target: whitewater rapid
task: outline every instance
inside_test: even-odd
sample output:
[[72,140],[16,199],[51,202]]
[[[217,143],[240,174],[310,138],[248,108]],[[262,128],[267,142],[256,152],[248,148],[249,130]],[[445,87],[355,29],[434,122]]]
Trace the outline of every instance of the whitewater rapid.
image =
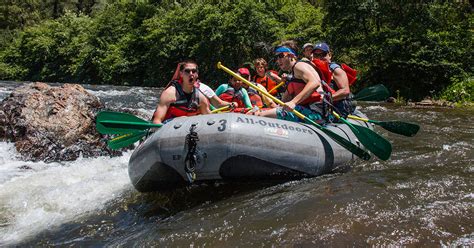
[[57,163],[29,162],[21,161],[12,143],[0,142],[0,244],[6,244],[13,243],[34,235],[44,230],[53,229],[68,221],[81,219],[88,216],[88,214],[104,208],[109,201],[132,189],[128,179],[127,166],[130,152],[120,157],[79,158],[75,161]]

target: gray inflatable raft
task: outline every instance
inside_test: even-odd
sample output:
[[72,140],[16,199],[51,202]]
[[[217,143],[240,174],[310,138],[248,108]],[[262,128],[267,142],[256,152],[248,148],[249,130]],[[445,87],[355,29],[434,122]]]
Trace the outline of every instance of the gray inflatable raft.
[[[136,148],[129,161],[129,175],[133,185],[138,191],[146,192],[179,187],[193,182],[222,180],[227,181],[271,180],[291,179],[316,176],[329,172],[336,167],[356,158],[352,153],[342,147],[316,128],[310,125],[263,117],[231,113],[204,115],[192,117],[175,118],[155,132]],[[329,124],[327,128],[357,145],[362,147],[348,126],[343,124]],[[350,120],[354,124],[372,128],[371,124]],[[359,111],[358,115],[365,118]]]

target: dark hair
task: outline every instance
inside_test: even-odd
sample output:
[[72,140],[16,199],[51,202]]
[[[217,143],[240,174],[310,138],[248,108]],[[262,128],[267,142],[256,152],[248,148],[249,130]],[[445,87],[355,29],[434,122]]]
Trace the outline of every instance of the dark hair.
[[297,46],[297,42],[293,40],[285,40],[287,41],[282,41],[280,44],[280,46],[284,46],[289,48],[293,50],[297,54],[299,54],[299,47]]
[[194,64],[196,65],[196,69],[198,68],[198,64],[193,60],[189,59],[178,63],[174,73],[171,80],[179,80],[180,78],[179,72],[184,70],[185,65],[188,64]]
[[190,64],[194,64],[196,65],[196,69],[198,69],[198,65],[197,62],[193,61],[195,60],[188,59],[188,60],[183,61],[179,63],[179,69],[180,71],[184,70],[185,66],[185,65]]

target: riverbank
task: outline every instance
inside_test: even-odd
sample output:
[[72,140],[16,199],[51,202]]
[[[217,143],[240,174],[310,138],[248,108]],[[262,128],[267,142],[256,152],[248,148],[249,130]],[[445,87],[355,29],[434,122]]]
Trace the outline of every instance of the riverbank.
[[389,97],[386,101],[386,102],[401,106],[406,106],[418,108],[429,108],[433,107],[452,108],[474,108],[474,102],[455,102],[442,99],[431,99],[431,97],[427,97],[424,99],[418,102],[406,101],[403,99],[397,99],[393,97]]

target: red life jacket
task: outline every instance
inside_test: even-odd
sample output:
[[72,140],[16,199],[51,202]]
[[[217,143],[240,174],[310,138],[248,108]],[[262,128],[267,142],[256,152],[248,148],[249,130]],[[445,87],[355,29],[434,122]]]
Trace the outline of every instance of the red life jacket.
[[[323,74],[324,79],[326,83],[330,84],[332,80],[332,74],[333,74],[329,68],[329,64],[325,61],[318,59],[313,59],[312,62]],[[342,63],[340,68],[344,70],[346,73],[348,80],[349,87],[355,83],[357,75],[357,71],[346,64]]]
[[[287,90],[290,95],[293,98],[301,92],[305,86],[306,82],[304,80],[293,77],[290,81],[287,86]],[[314,91],[311,95],[302,102],[298,104],[303,106],[312,104],[312,103],[321,101],[321,95],[316,91]],[[326,76],[319,70],[318,69],[315,65],[308,61],[309,62],[304,62],[310,64],[318,73],[321,78],[322,82]],[[332,92],[331,93],[331,94],[335,92],[334,90],[329,87],[326,83],[322,83],[323,90],[327,92],[328,91]],[[293,67],[291,72],[294,76],[294,71],[293,71],[295,66],[299,61],[293,65]]]
[[318,73],[321,78],[321,80],[324,80],[327,84],[330,83],[330,82],[332,78],[332,73],[329,68],[329,64],[325,61],[318,59],[313,59],[310,64],[311,65],[313,66]]
[[346,72],[348,79],[349,86],[353,85],[355,82],[357,78],[357,70],[354,69],[350,67],[346,64],[342,63],[344,64],[341,64],[341,68]]
[[[253,81],[262,85],[269,91],[277,86],[278,84],[265,74],[263,77],[258,76],[260,75],[256,75],[253,77]],[[275,96],[279,93],[277,92],[279,91],[275,90],[274,91],[269,94],[271,94]],[[273,73],[278,74],[277,72],[271,70],[270,72]]]
[[333,74],[330,69],[329,67],[329,63],[325,61],[318,59],[312,59],[314,60],[308,63],[313,66],[313,68],[317,71],[321,78],[322,82],[323,88],[325,92],[331,92],[331,94],[334,94],[336,89],[335,89],[332,78]]
[[165,120],[172,118],[183,116],[192,116],[200,114],[199,105],[199,91],[194,87],[191,95],[187,94],[183,91],[181,83],[178,81],[171,81],[166,88],[170,87],[172,86],[176,88],[176,101],[170,104],[170,105],[164,119]]
[[233,87],[229,86],[226,91],[219,95],[218,97],[223,100],[229,102],[236,102],[238,108],[245,108],[245,104],[243,102],[243,97],[241,89],[236,91]]

